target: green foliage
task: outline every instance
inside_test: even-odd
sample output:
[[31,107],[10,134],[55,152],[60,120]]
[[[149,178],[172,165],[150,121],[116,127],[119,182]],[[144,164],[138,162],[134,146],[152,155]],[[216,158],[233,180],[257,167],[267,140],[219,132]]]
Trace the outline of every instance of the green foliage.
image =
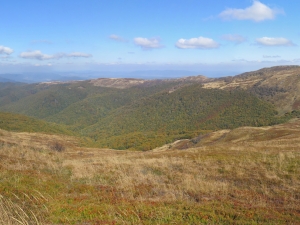
[[[82,99],[86,97],[87,93],[82,89],[77,88],[72,85],[67,85],[61,84],[48,86],[44,84],[37,84],[33,85],[29,85],[30,89],[22,98],[18,98],[17,100],[3,106],[2,110],[20,113],[42,119],[46,117],[57,113],[72,103]],[[24,92],[29,86],[24,86],[25,90],[21,88],[19,91],[15,89],[16,95]]]
[[83,130],[84,134],[93,137],[100,146],[111,147],[119,149],[146,149],[156,147],[173,141],[177,139],[191,138],[195,134],[210,130],[225,129],[230,129],[242,126],[261,126],[275,124],[280,121],[276,116],[276,112],[273,106],[246,92],[238,90],[234,91],[227,91],[215,89],[203,89],[199,84],[184,87],[172,93],[166,92],[157,93],[149,97],[144,98],[129,105],[120,108],[113,113],[99,121],[98,123]]
[[0,112],[0,129],[8,130],[8,131],[29,132],[39,132],[57,134],[67,134],[69,135],[74,134],[73,133],[62,125],[54,124],[28,117],[23,115],[15,114],[10,113]]
[[300,111],[296,110],[291,111],[293,112],[285,113],[285,115],[281,118],[284,120],[288,120],[294,118],[300,118]]
[[[96,87],[87,81],[61,84],[38,84],[0,87],[0,96],[3,100],[0,104],[0,109],[13,112],[20,113],[52,122],[66,125],[78,135],[93,139],[86,139],[85,144],[96,147],[106,147],[118,149],[127,149],[148,150],[179,139],[190,138],[211,130],[235,128],[241,126],[259,126],[275,124],[286,121],[289,117],[278,118],[272,105],[247,92],[240,90],[228,91],[216,89],[207,89],[201,88],[201,84],[193,84],[187,81],[176,81],[154,82],[150,84],[123,89]],[[3,99],[7,90],[10,96],[5,104]],[[29,126],[24,124],[18,127]]]
[[[156,93],[169,88],[177,84],[177,82],[171,82],[167,84],[159,84],[155,85],[138,87],[134,87],[127,89],[119,89],[111,88],[97,87],[99,90],[95,92],[91,91],[89,95],[84,99],[71,104],[67,107],[58,113],[45,118],[49,121],[57,123],[63,123],[70,126],[75,130],[78,131],[96,123],[108,116],[115,110],[127,105],[131,105],[132,103],[141,99],[145,97],[150,96]],[[104,90],[102,91],[99,93],[100,90]]]
[[133,87],[129,89],[119,89],[94,86],[88,81],[83,81],[79,82],[58,84],[46,84],[14,85],[0,85],[0,109],[3,111],[8,111],[23,114],[41,119],[45,119],[49,121],[67,124],[80,127],[87,122],[86,126],[107,115],[112,110],[124,105],[128,104],[141,98],[169,88],[179,83],[175,81],[174,82],[162,83],[158,82],[148,86],[137,87]]

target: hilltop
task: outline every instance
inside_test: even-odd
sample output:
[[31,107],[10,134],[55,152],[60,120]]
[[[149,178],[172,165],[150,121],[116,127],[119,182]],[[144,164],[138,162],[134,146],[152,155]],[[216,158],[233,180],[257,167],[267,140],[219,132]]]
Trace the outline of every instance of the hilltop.
[[275,66],[277,67],[266,68],[256,71],[252,72],[248,72],[243,74],[232,77],[227,77],[216,79],[210,82],[205,83],[203,87],[206,88],[214,88],[228,90],[239,89],[243,89],[258,96],[263,99],[270,102],[275,105],[279,113],[282,114],[289,112],[293,110],[300,110],[300,66]]

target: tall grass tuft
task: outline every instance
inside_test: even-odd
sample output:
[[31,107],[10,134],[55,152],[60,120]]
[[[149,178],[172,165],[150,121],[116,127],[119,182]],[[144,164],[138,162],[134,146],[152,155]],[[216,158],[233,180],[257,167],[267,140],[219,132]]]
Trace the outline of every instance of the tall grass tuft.
[[33,212],[32,210],[25,207],[13,201],[9,198],[0,195],[0,225],[38,225],[42,224],[41,220],[38,217],[37,213]]

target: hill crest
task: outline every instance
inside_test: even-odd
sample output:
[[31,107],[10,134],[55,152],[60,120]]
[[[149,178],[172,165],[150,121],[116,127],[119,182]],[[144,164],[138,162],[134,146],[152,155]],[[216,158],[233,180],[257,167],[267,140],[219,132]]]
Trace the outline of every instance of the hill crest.
[[90,83],[95,86],[112,88],[125,89],[130,88],[136,86],[147,86],[156,85],[157,83],[161,83],[182,82],[193,82],[202,83],[211,81],[214,79],[206,77],[202,75],[197,75],[199,76],[191,76],[173,79],[159,79],[149,80],[145,79],[127,78],[102,78],[94,79],[90,80]]
[[226,90],[239,89],[243,89],[257,95],[261,98],[274,104],[279,113],[282,114],[289,112],[293,110],[300,110],[300,66],[277,66],[275,67],[265,68],[255,71],[245,73],[232,77],[227,77],[219,78],[209,82],[204,83],[202,87],[209,89],[222,89]]

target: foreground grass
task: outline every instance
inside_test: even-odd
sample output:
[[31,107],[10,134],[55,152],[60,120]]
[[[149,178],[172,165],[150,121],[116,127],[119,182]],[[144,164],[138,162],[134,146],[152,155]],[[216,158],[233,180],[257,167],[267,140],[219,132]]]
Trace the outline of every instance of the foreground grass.
[[[296,224],[300,223],[300,134],[300,121],[295,121],[281,127],[277,126],[274,132],[265,128],[252,130],[234,130],[223,138],[203,140],[205,144],[183,150],[177,150],[175,145],[163,150],[147,152],[134,152],[79,148],[71,144],[71,140],[57,136],[26,136],[29,134],[2,132],[0,139],[2,143],[0,155],[0,190],[4,212],[10,212],[7,208],[8,202],[14,203],[14,207],[21,208],[29,224]],[[60,152],[53,148],[53,142],[62,144],[65,151]],[[255,141],[250,134],[257,134],[258,130],[265,137]]]

